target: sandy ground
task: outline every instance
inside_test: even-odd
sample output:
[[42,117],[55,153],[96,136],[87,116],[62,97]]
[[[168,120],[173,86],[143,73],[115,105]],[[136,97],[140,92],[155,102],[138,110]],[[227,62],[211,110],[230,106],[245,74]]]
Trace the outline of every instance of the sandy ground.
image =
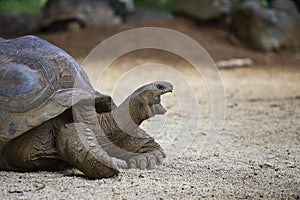
[[[101,83],[97,88],[105,93],[111,94],[118,103],[137,86],[151,79],[163,77],[167,80],[171,80],[175,88],[174,94],[167,95],[162,99],[163,103],[168,109],[168,113],[164,116],[153,118],[142,125],[163,147],[166,151],[167,157],[163,165],[151,170],[126,169],[123,162],[119,162],[122,171],[119,176],[107,179],[97,180],[88,180],[78,170],[72,169],[62,171],[21,173],[11,172],[0,172],[0,199],[204,199],[230,199],[234,198],[245,199],[300,199],[300,63],[293,52],[285,51],[274,53],[261,53],[239,47],[232,47],[232,45],[214,37],[206,31],[202,32],[189,24],[184,25],[180,23],[176,29],[190,30],[189,34],[201,42],[203,40],[214,60],[245,56],[250,57],[255,61],[255,65],[250,67],[227,69],[220,69],[220,74],[222,78],[226,97],[225,105],[226,117],[223,128],[219,131],[208,132],[212,113],[211,97],[203,80],[193,67],[178,57],[165,53],[150,51],[138,52],[124,56],[114,63]],[[80,62],[93,45],[91,41],[76,43],[76,38],[85,33],[77,33],[55,33],[40,35],[64,48]],[[153,63],[154,61],[168,66],[173,69],[157,66],[157,70],[152,70],[150,74],[146,65],[130,72],[131,66],[146,63]],[[119,27],[105,33],[95,39],[94,44],[119,31]],[[216,35],[225,35],[221,30],[209,30]],[[174,77],[173,71],[179,74],[182,79]],[[215,43],[210,46],[208,41],[214,39]],[[200,37],[196,34],[194,29],[200,32]],[[98,31],[90,29],[90,34]],[[188,81],[188,87],[182,82]],[[188,98],[181,100],[181,95]],[[119,67],[125,65],[125,69]]]

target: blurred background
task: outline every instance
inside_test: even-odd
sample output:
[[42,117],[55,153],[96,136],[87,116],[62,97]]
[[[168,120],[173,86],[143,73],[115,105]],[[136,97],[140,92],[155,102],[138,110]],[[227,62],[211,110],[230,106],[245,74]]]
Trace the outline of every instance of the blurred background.
[[[218,60],[228,58],[225,52],[230,52],[237,48],[242,48],[241,52],[236,52],[238,57],[247,57],[244,55],[256,50],[270,52],[275,52],[288,50],[293,52],[299,61],[300,31],[300,16],[299,12],[300,0],[8,0],[0,0],[0,37],[11,38],[27,34],[39,35],[70,51],[73,56],[83,56],[90,50],[89,45],[95,45],[101,41],[100,36],[107,37],[123,30],[145,26],[156,26],[174,29],[186,33],[198,41],[207,49],[214,48],[211,55]],[[74,37],[83,39],[84,35],[90,35],[89,39],[94,41],[86,41],[82,52],[74,52],[66,43]],[[257,56],[251,58],[260,64],[272,63],[273,58]],[[284,64],[291,62],[284,56],[279,59]],[[54,34],[58,41],[53,41]],[[93,35],[96,30],[97,35]]]

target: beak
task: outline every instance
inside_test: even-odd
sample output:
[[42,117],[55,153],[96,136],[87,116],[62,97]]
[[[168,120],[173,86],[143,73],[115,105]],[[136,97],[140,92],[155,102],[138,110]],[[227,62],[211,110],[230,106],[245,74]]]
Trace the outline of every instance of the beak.
[[173,84],[172,87],[169,87],[167,88],[165,93],[173,92]]
[[172,84],[167,82],[169,84],[165,84],[166,86],[165,92],[166,91],[165,93],[172,92],[173,90],[173,85]]

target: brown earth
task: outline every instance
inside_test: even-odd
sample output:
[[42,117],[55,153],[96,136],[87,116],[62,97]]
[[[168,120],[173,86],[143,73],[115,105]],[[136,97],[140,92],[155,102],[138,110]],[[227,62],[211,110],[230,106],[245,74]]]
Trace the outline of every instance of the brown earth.
[[[78,32],[62,32],[38,34],[43,38],[64,49],[81,62],[96,45],[113,35],[132,28],[149,26],[164,27],[179,31],[198,41],[207,51],[215,61],[234,58],[252,58],[254,65],[247,67],[232,68],[219,70],[225,90],[226,102],[225,106],[226,118],[222,130],[210,133],[208,130],[212,112],[210,93],[202,77],[191,65],[178,56],[158,50],[142,50],[129,53],[116,60],[107,71],[97,88],[105,93],[111,94],[118,103],[137,86],[155,78],[171,80],[175,88],[174,95],[167,95],[162,100],[168,109],[167,115],[163,117],[156,117],[144,123],[143,127],[161,143],[167,154],[165,164],[153,170],[122,169],[118,177],[100,180],[86,180],[79,171],[73,169],[64,171],[19,173],[13,172],[0,172],[0,199],[143,199],[226,199],[230,198],[271,199],[300,199],[300,54],[295,50],[282,50],[278,52],[266,52],[256,51],[241,44],[223,28],[195,23],[181,19],[157,22],[140,22],[113,27],[83,29]],[[141,64],[159,63],[169,67],[157,65],[143,66]],[[92,72],[96,73],[100,69],[95,67]],[[210,134],[215,136],[208,143]],[[182,78],[174,78],[176,73]],[[140,66],[135,71],[133,66]]]

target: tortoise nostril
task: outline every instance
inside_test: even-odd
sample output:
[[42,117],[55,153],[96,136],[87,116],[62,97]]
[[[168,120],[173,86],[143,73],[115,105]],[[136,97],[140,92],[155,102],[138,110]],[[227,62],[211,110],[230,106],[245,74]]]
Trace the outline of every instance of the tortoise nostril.
[[166,89],[164,88],[166,87],[160,84],[158,84],[157,87],[157,89],[162,90]]

